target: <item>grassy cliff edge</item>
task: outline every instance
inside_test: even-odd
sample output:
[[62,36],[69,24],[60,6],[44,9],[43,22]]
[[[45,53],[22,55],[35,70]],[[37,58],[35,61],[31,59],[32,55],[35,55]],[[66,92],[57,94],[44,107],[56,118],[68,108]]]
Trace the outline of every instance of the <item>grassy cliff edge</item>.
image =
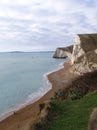
[[[97,107],[97,91],[96,93],[97,87],[97,71],[93,71],[95,72],[90,72],[83,75],[77,78],[66,88],[58,91],[52,98],[49,104],[50,104],[50,107],[46,109],[47,113],[48,113],[45,118],[40,121],[36,121],[34,128],[32,126],[31,129],[37,130],[72,130],[70,129],[79,130],[87,130],[88,128],[88,124],[91,111],[92,113],[93,108]],[[39,118],[38,118],[39,120],[41,119]],[[63,96],[66,95],[68,96]]]

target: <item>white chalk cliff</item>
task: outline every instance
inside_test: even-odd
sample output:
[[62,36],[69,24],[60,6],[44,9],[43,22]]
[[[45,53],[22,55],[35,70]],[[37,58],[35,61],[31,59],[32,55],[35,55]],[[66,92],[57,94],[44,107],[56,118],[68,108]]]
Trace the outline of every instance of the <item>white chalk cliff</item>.
[[60,48],[57,48],[53,56],[53,58],[64,58],[68,57],[71,58],[73,47],[73,45],[69,46]]
[[78,34],[75,39],[75,41],[72,54],[71,58],[72,68],[71,70],[76,73],[81,74],[88,72],[90,72],[94,70],[97,70],[97,34]]

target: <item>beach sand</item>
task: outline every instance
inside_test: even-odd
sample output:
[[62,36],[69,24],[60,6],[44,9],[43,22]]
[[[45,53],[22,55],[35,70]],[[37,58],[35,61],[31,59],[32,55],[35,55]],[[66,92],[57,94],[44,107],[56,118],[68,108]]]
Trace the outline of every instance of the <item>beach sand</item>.
[[66,85],[70,83],[75,76],[74,74],[69,71],[69,69],[71,66],[69,62],[65,62],[64,64],[64,68],[61,69],[57,71],[53,72],[49,74],[48,73],[48,78],[52,85],[52,89],[45,94],[44,96],[34,103],[27,106],[26,106],[18,111],[17,112],[13,112],[13,114],[2,121],[0,123],[0,130],[29,130],[29,126],[30,127],[32,123],[33,125],[34,120],[39,112],[39,104],[40,104],[50,99],[54,94],[54,92],[55,92],[61,88],[65,87]]

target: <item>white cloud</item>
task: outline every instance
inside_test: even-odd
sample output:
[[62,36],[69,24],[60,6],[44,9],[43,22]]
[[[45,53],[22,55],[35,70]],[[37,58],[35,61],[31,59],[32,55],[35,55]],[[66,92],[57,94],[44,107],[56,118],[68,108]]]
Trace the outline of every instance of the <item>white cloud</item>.
[[[5,48],[5,50],[24,48],[24,50],[32,50],[37,50],[38,46],[42,51],[45,47],[45,50],[57,48],[55,47],[59,46],[64,46],[72,41],[74,34],[79,33],[88,33],[97,32],[96,26],[97,22],[97,1],[95,0],[66,0],[37,0],[0,0],[0,42],[1,50]],[[5,45],[7,44],[8,46]]]

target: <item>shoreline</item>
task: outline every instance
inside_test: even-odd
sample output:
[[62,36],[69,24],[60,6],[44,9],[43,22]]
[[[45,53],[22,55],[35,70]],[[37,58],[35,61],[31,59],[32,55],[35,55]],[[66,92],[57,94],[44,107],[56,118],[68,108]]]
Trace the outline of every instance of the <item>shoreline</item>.
[[[67,61],[63,64],[65,64],[64,67],[61,68],[48,74],[47,76],[48,80],[49,83],[50,81],[51,86],[52,86],[50,90],[45,93],[41,98],[33,103],[30,104],[17,111],[3,120],[1,121],[0,122],[0,128],[2,128],[2,130],[14,130],[12,129],[17,130],[28,130],[29,126],[32,124],[33,124],[35,118],[36,118],[39,111],[39,104],[44,102],[45,101],[50,100],[50,99],[54,94],[54,92],[59,91],[57,90],[63,87],[68,84],[73,77],[72,73],[70,77],[70,73],[66,73],[70,67],[70,63]],[[60,79],[58,79],[58,77],[59,74],[61,79],[61,83],[60,81],[59,83]],[[59,86],[61,85],[61,87],[57,87]],[[54,80],[55,78],[55,82]],[[64,70],[64,73],[63,72]],[[64,75],[64,78],[63,76]]]
[[[38,91],[33,94],[33,93],[29,95],[28,96],[24,101],[18,104],[17,104],[13,107],[9,109],[7,109],[9,110],[1,114],[0,118],[0,122],[1,122],[10,116],[14,114],[13,113],[18,111],[29,105],[34,103],[38,101],[39,99],[40,101],[40,97],[41,98],[49,91],[50,91],[51,88],[52,90],[52,86],[48,79],[46,75],[45,76],[45,77],[44,76],[43,74],[44,79],[45,78],[44,81],[47,87],[44,87],[44,86],[39,89]],[[32,97],[33,95],[33,99]]]
[[[26,99],[22,102],[18,104],[17,104],[13,107],[9,109],[7,109],[9,110],[1,114],[0,118],[0,122],[1,122],[10,116],[14,114],[13,113],[18,111],[29,105],[34,103],[41,99],[42,97],[52,89],[52,85],[48,78],[48,75],[54,72],[58,71],[63,68],[64,68],[64,62],[63,62],[59,64],[58,68],[55,69],[49,72],[43,74],[43,83],[44,83],[43,87],[41,87],[38,91],[33,94],[33,93],[29,95],[28,95],[27,99]],[[67,61],[68,60],[64,61],[67,62]],[[33,98],[30,97],[34,96],[33,97]]]

